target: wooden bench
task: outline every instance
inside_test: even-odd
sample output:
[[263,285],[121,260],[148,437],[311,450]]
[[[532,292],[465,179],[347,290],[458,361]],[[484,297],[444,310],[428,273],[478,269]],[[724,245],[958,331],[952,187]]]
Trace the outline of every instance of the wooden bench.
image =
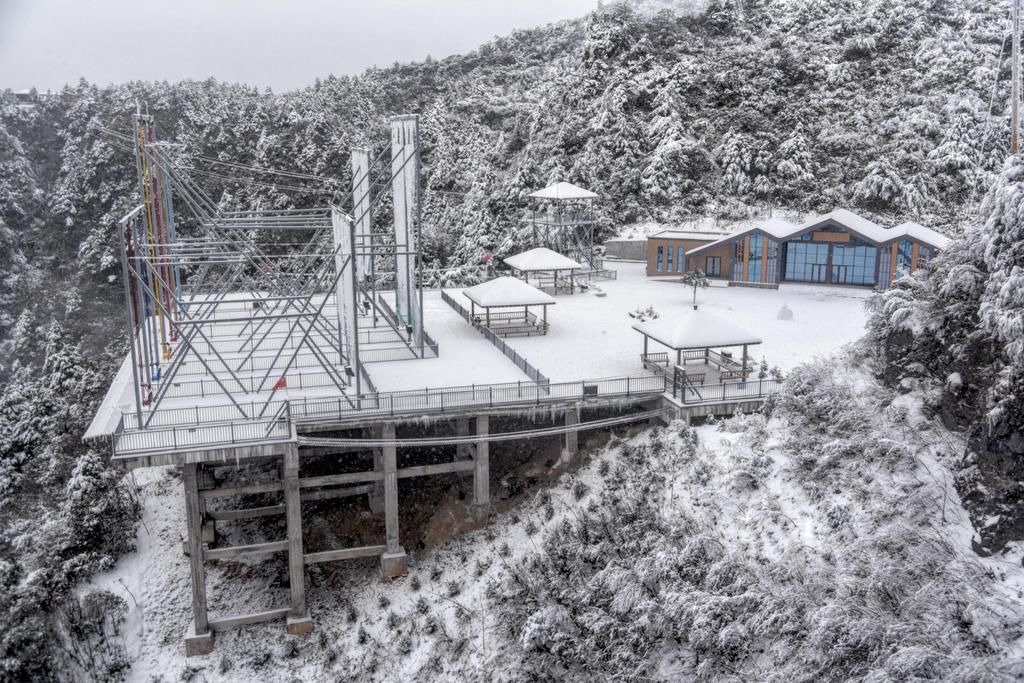
[[645,369],[650,369],[650,365],[668,367],[669,363],[668,352],[661,352],[659,353],[655,353],[641,354],[641,358],[642,364]]

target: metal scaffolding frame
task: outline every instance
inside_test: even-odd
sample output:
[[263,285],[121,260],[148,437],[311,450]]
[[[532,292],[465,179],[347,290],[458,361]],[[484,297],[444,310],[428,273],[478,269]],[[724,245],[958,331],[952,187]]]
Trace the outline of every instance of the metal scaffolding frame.
[[[142,203],[119,222],[118,234],[132,369],[134,425],[148,427],[161,404],[192,381],[226,397],[242,419],[263,419],[301,366],[302,376],[320,375],[310,386],[324,387],[350,404],[373,388],[360,357],[360,340],[386,339],[406,349],[410,358],[425,356],[420,281],[418,118],[392,118],[391,171],[372,183],[371,175],[388,150],[372,159],[369,150],[358,148],[352,154],[352,213],[334,205],[309,209],[221,211],[158,141],[153,118],[136,112],[132,136]],[[371,215],[390,189],[394,194],[395,230],[374,232]],[[198,235],[180,238],[176,233],[174,207],[183,205],[198,224]],[[381,294],[395,288],[396,315]]]

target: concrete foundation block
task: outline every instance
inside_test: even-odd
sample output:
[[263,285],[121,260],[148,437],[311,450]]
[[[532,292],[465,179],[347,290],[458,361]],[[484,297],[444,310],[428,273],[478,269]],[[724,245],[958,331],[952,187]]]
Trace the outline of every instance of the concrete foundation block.
[[381,567],[384,579],[391,579],[406,575],[408,573],[406,552],[400,547],[398,552],[394,553],[385,553],[381,555]]
[[214,520],[207,520],[203,522],[201,533],[201,539],[202,543],[213,546],[216,536],[216,525]]
[[489,518],[491,510],[491,507],[489,503],[483,504],[473,504],[471,507],[472,516],[474,521],[480,523],[485,523]]
[[300,617],[287,616],[286,623],[287,633],[290,635],[305,635],[311,633],[314,628],[313,622],[310,616],[307,614]]
[[213,649],[213,633],[209,630],[204,634],[196,635],[194,625],[191,623],[185,637],[185,651],[186,657],[203,656],[212,653]]

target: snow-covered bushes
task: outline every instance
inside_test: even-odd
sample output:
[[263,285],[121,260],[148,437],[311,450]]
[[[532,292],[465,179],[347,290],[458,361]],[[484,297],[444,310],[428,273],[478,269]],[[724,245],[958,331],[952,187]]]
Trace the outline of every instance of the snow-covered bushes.
[[119,556],[134,546],[139,503],[124,481],[124,473],[112,469],[106,459],[83,444],[81,438],[112,364],[110,355],[99,360],[87,359],[59,322],[48,325],[35,351],[43,357],[19,367],[0,395],[0,520],[3,526],[0,547],[0,680],[49,679],[73,665],[87,666],[80,648],[102,654],[103,667],[116,669],[124,663],[102,641],[112,630],[92,627],[103,621],[95,614],[114,607],[98,597],[81,604],[72,593],[76,586],[98,571],[110,568]]
[[882,378],[906,391],[918,390],[947,424],[967,428],[970,437],[964,471],[958,476],[959,488],[974,516],[984,552],[998,551],[1011,539],[1019,539],[1019,527],[1024,518],[1024,497],[1018,483],[1024,475],[1024,306],[1024,264],[1022,207],[1024,202],[1024,166],[1019,158],[1010,158],[982,208],[987,222],[974,227],[935,259],[927,282],[905,277],[889,291],[874,298],[869,309],[868,334],[864,344]]
[[694,431],[677,424],[626,443],[616,451],[602,489],[588,496],[589,504],[544,531],[537,550],[515,564],[493,588],[493,601],[524,677],[572,680],[672,680],[690,678],[752,680],[975,680],[1008,676],[1007,645],[1021,634],[1021,619],[998,594],[1004,590],[961,544],[960,527],[950,522],[956,513],[930,441],[918,435],[904,411],[876,409],[894,396],[863,378],[821,362],[795,370],[780,397],[776,419],[751,414],[701,429],[700,445]]

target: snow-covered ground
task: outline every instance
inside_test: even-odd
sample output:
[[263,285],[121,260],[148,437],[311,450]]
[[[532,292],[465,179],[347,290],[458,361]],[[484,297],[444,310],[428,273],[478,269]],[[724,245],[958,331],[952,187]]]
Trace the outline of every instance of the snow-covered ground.
[[[379,391],[385,392],[477,384],[525,381],[530,379],[444,301],[439,290],[424,291],[424,326],[431,337],[438,343],[440,357],[366,364],[367,371]],[[468,301],[461,297],[464,303],[468,308]]]
[[[642,337],[631,327],[636,321],[628,313],[651,306],[665,320],[682,314],[691,307],[692,291],[674,278],[649,278],[641,263],[614,263],[618,279],[599,283],[589,292],[558,296],[548,312],[549,334],[542,336],[508,338],[506,342],[554,382],[641,374]],[[754,332],[765,342],[750,349],[752,359],[785,369],[818,356],[828,356],[864,333],[864,301],[872,292],[862,289],[783,284],[778,290],[731,287],[716,281],[709,289],[697,291],[699,307]],[[367,364],[367,368],[378,389],[385,391],[516,381],[528,378],[441,299],[439,290],[424,293],[425,320],[428,331],[439,343],[440,359]],[[778,314],[785,304],[793,313],[792,319],[780,320]],[[468,300],[453,291],[456,300],[468,307]],[[650,351],[663,350],[652,344]]]
[[[596,283],[606,296],[588,293],[557,297],[557,304],[549,309],[549,335],[526,338],[510,338],[506,341],[553,381],[635,374],[642,371],[639,358],[643,349],[642,336],[630,327],[637,321],[629,316],[630,311],[651,306],[665,320],[680,315],[691,306],[692,289],[680,284],[676,278],[650,278],[645,275],[645,263],[616,263],[611,265],[618,273],[618,280]],[[871,292],[860,289],[783,284],[778,290],[729,287],[723,282],[715,282],[709,289],[697,291],[698,306],[761,336],[763,345],[750,348],[751,357],[758,362],[762,359],[785,370],[818,356],[828,356],[863,334],[865,317],[864,302]],[[792,320],[780,320],[777,315],[784,304],[793,312]],[[652,343],[650,351],[664,351]]]

